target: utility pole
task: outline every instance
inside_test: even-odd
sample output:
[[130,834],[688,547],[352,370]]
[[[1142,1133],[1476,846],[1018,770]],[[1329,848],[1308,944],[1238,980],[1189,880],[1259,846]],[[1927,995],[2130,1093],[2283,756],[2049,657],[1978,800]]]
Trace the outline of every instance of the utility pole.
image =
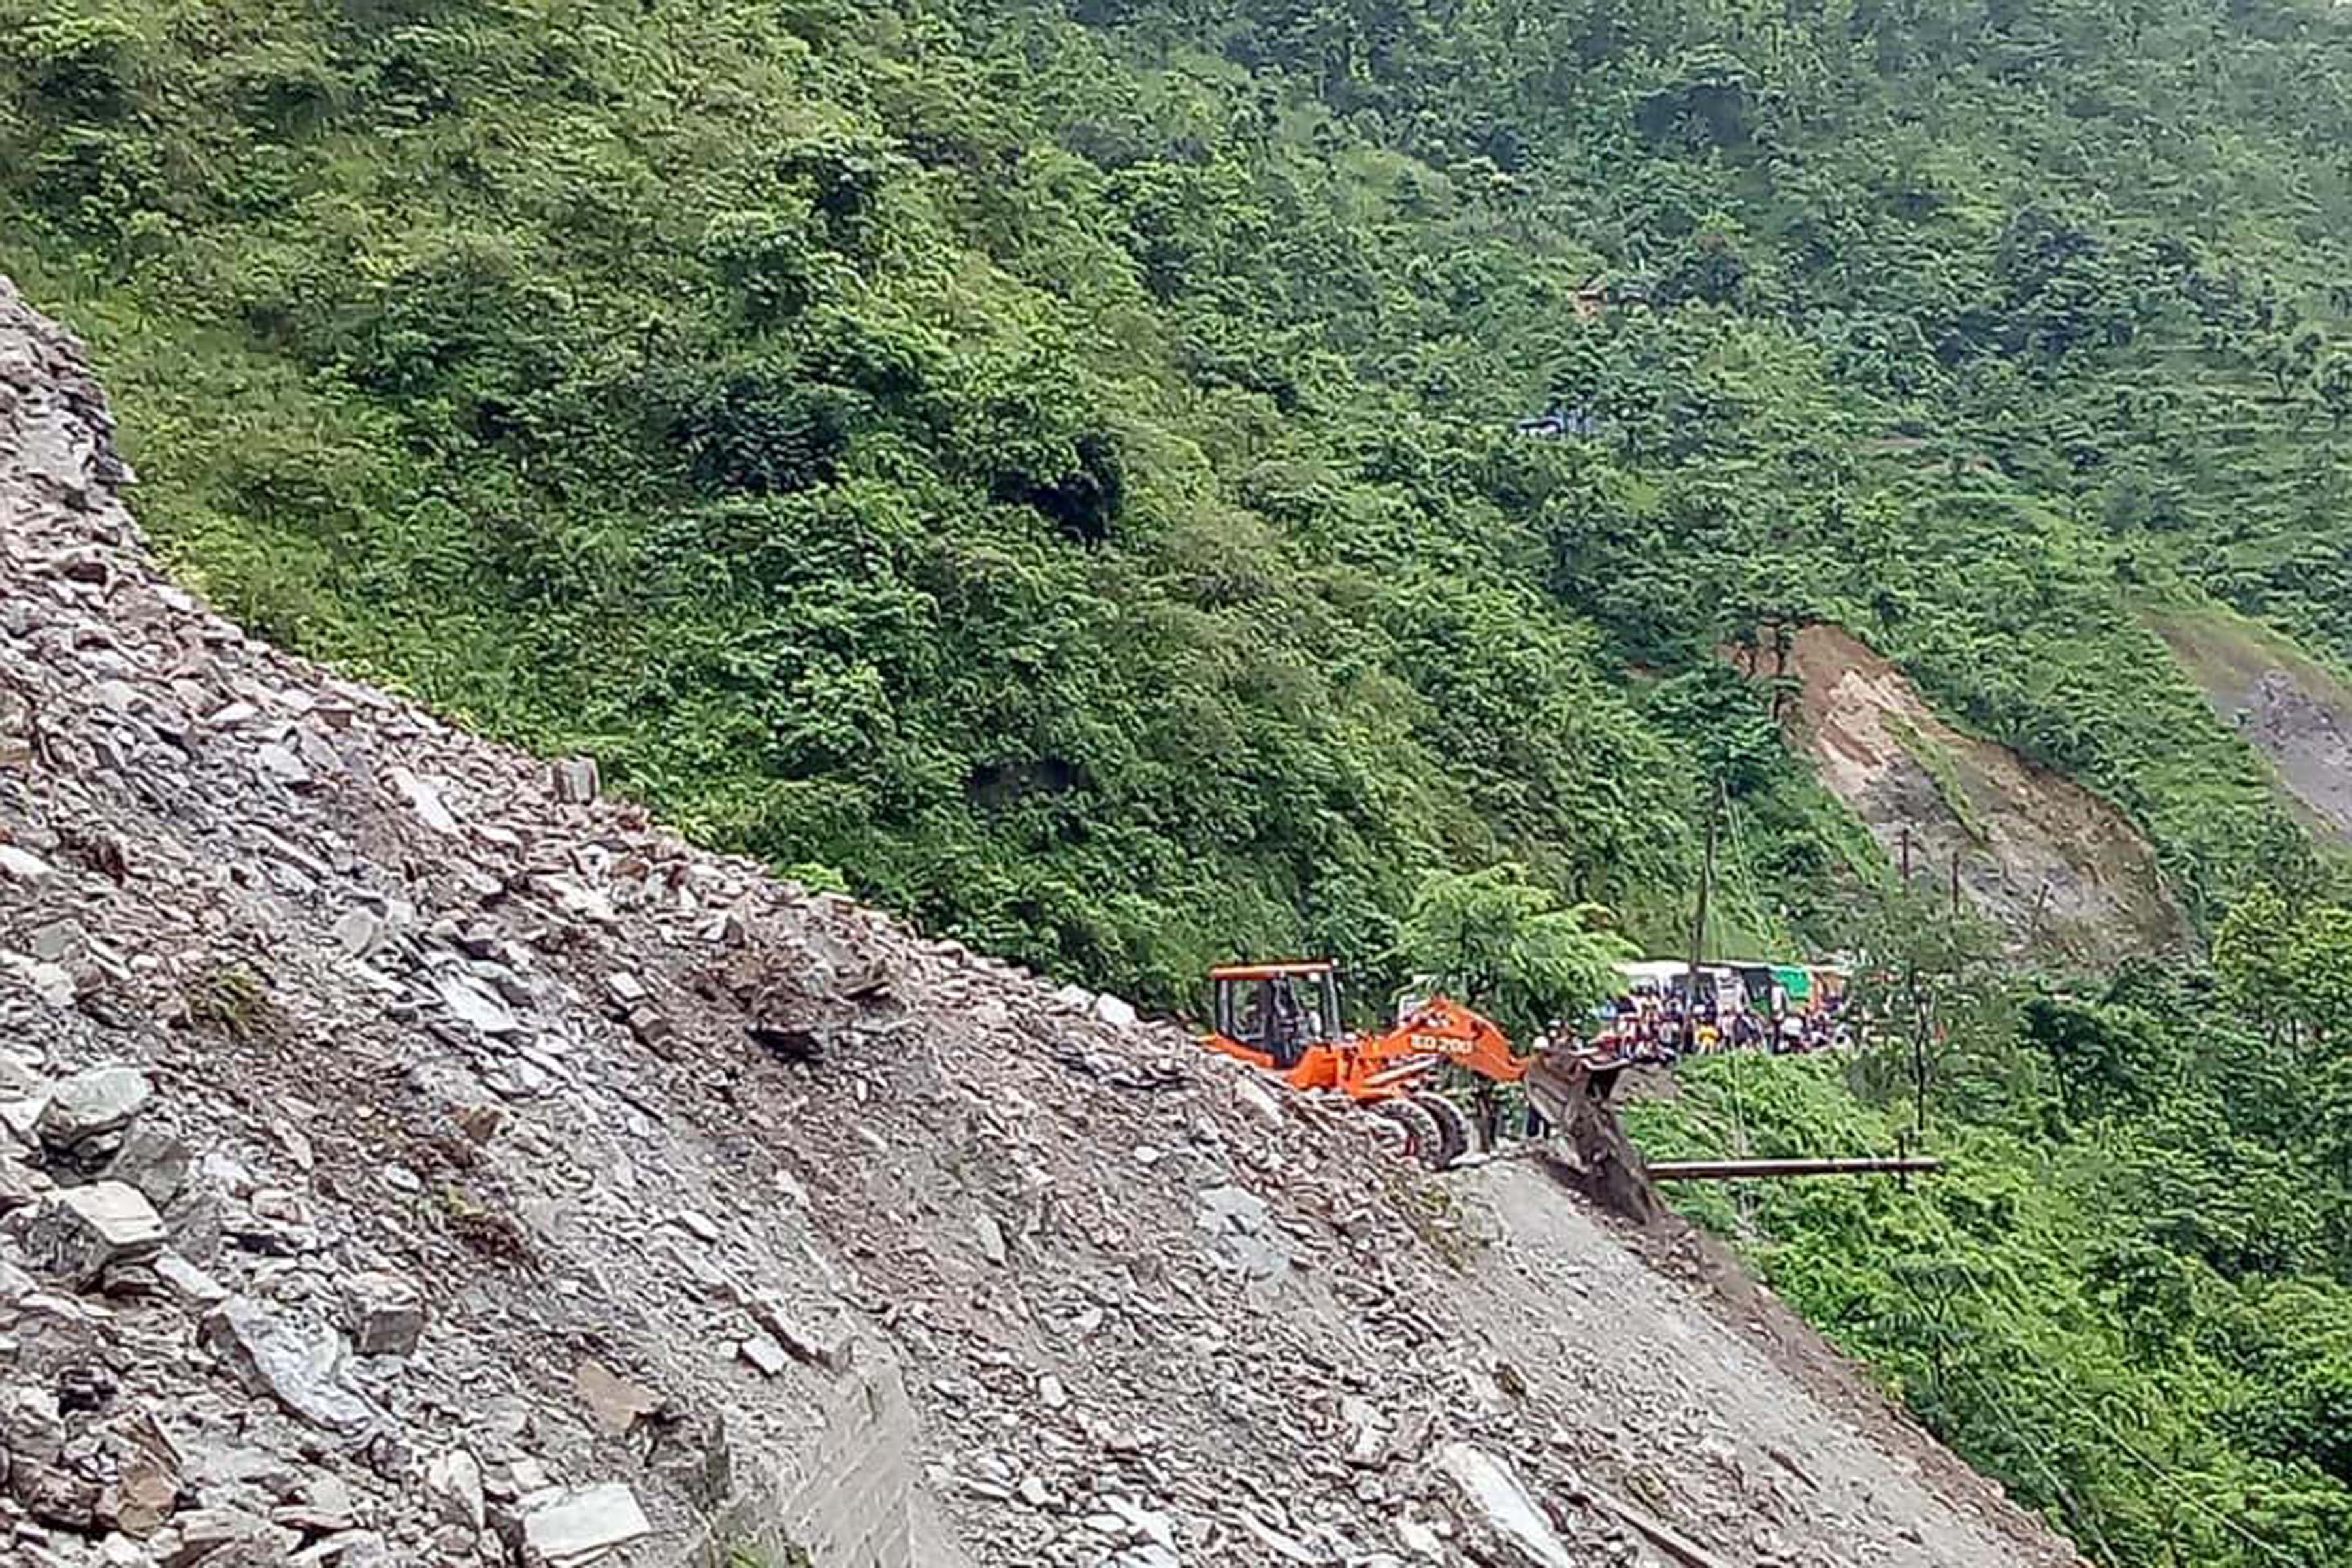
[[1910,882],[1912,874],[1912,836],[1910,826],[1906,824],[1902,827],[1900,835],[1899,863],[1901,879],[1906,885]]
[[1951,918],[1957,921],[1960,913],[1960,851],[1955,847],[1951,857],[1949,870],[1949,899]]
[[1698,906],[1691,916],[1691,968],[1682,981],[1682,1047],[1685,1052],[1698,1044],[1698,968],[1707,956],[1707,894],[1715,890],[1715,831],[1724,815],[1724,774],[1716,773],[1715,791],[1707,799],[1707,846],[1698,866]]
[[1683,1049],[1688,1051],[1696,1046],[1698,998],[1697,973],[1703,961],[1705,935],[1717,849],[1719,818],[1726,801],[1725,775],[1718,772],[1715,781],[1705,830],[1702,872],[1697,889],[1686,979]]

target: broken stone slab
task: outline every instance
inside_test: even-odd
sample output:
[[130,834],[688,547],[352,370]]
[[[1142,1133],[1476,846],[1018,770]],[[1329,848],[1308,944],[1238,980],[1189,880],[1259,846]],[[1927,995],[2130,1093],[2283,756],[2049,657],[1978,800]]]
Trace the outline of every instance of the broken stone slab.
[[364,1396],[341,1381],[342,1342],[334,1332],[278,1319],[248,1298],[234,1295],[206,1314],[199,1334],[204,1346],[226,1363],[239,1380],[253,1392],[268,1394],[289,1413],[314,1425],[346,1436],[380,1424],[383,1414]]
[[68,1435],[56,1397],[44,1388],[20,1387],[0,1391],[0,1452],[8,1455],[7,1491],[35,1521],[79,1534],[94,1531],[100,1495],[100,1482],[72,1462],[68,1452]]
[[422,1290],[409,1279],[388,1271],[370,1270],[351,1275],[341,1281],[341,1295],[353,1349],[361,1355],[407,1355],[415,1350],[425,1324],[426,1311]]
[[1094,1017],[1115,1029],[1125,1031],[1136,1028],[1140,1023],[1140,1016],[1133,1005],[1121,998],[1108,992],[1095,997],[1091,1009]]
[[153,1092],[145,1073],[129,1066],[110,1065],[79,1072],[54,1086],[34,1128],[43,1143],[58,1148],[69,1148],[84,1139],[126,1128],[146,1106]]
[[612,1436],[626,1434],[636,1422],[659,1411],[666,1402],[658,1392],[618,1374],[593,1357],[583,1362],[574,1373],[574,1387],[587,1405],[598,1428]]
[[583,755],[560,759],[553,763],[551,770],[551,789],[556,799],[565,804],[587,804],[598,799],[601,784],[598,765],[594,758]]
[[521,1026],[505,1003],[468,975],[454,973],[443,975],[436,984],[437,994],[453,1015],[488,1037],[520,1033]]
[[121,1458],[114,1479],[102,1491],[98,1510],[99,1521],[134,1539],[144,1540],[154,1535],[176,1508],[182,1492],[182,1479],[168,1457],[149,1445],[135,1445]]
[[436,833],[453,836],[459,832],[458,824],[434,785],[404,767],[394,766],[387,775],[391,784],[426,827]]
[[198,1266],[176,1252],[165,1251],[152,1259],[151,1264],[160,1282],[184,1307],[199,1310],[208,1310],[226,1300],[231,1293]]
[[37,1205],[50,1184],[47,1179],[16,1161],[5,1155],[0,1155],[0,1215]]
[[301,1538],[257,1515],[233,1507],[211,1506],[183,1511],[147,1544],[154,1561],[168,1568],[192,1568],[195,1564],[230,1563],[242,1564],[286,1562]]
[[855,1362],[855,1337],[847,1324],[835,1316],[814,1319],[798,1314],[779,1299],[768,1293],[746,1289],[730,1283],[736,1299],[794,1361],[838,1373],[848,1370]]
[[478,1532],[485,1527],[486,1505],[483,1475],[478,1461],[466,1449],[452,1449],[427,1463],[424,1479],[427,1490],[433,1494],[438,1511],[446,1521]]
[[583,1568],[622,1547],[652,1535],[652,1527],[630,1488],[620,1482],[609,1482],[526,1500],[521,1529],[524,1568]]
[[163,1222],[142,1193],[121,1182],[104,1181],[52,1193],[25,1230],[25,1247],[36,1268],[80,1289],[95,1285],[110,1264],[149,1257],[161,1250],[169,1235]]
[[1006,1240],[1002,1226],[992,1215],[983,1213],[976,1216],[974,1223],[975,1238],[982,1257],[992,1265],[1003,1267],[1007,1264],[1009,1256]]
[[737,1349],[738,1356],[766,1378],[772,1379],[781,1374],[792,1362],[782,1344],[764,1334],[754,1334],[739,1342]]
[[1470,1510],[1498,1535],[1514,1543],[1538,1568],[1578,1568],[1578,1562],[1553,1529],[1548,1518],[1505,1461],[1470,1444],[1457,1441],[1444,1446],[1438,1457],[1439,1468],[1455,1482]]
[[38,1149],[38,1141],[35,1129],[45,1106],[45,1095],[0,1099],[0,1129],[26,1149]]
[[37,885],[46,881],[55,875],[54,869],[47,861],[18,846],[0,842],[0,879],[29,885]]

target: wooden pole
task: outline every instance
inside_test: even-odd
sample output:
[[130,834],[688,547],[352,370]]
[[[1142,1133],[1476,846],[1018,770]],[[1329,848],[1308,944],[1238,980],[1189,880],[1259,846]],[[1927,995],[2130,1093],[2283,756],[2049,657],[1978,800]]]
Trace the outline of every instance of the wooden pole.
[[1843,1158],[1672,1161],[1647,1163],[1647,1173],[1655,1180],[1734,1180],[1753,1177],[1790,1177],[1838,1174],[1901,1174],[1940,1171],[1941,1159],[1917,1156],[1881,1156]]
[[1912,834],[1907,823],[1901,828],[1899,856],[1900,876],[1906,885],[1910,880],[1912,874]]
[[1960,852],[1956,848],[1952,853],[1949,868],[1949,899],[1951,918],[1957,921],[1960,913]]

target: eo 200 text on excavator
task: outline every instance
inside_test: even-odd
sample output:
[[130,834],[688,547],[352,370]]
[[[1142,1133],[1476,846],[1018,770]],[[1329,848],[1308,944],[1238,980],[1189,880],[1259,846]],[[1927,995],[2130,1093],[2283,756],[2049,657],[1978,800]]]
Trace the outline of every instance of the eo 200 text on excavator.
[[1376,1035],[1349,1034],[1341,1029],[1336,966],[1328,960],[1223,966],[1212,970],[1213,1028],[1204,1044],[1281,1077],[1297,1090],[1336,1089],[1398,1126],[1409,1153],[1435,1169],[1449,1166],[1471,1150],[1475,1140],[1466,1116],[1435,1089],[1437,1070],[1450,1064],[1506,1084],[1520,1081],[1535,1062],[1516,1054],[1504,1032],[1492,1020],[1453,1000],[1438,996],[1407,1005],[1394,1027]]

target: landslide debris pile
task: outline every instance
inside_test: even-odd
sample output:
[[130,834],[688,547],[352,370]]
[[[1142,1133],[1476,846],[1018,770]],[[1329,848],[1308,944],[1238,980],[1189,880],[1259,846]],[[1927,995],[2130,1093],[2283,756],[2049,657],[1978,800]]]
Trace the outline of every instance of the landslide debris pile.
[[[2067,1552],[1985,1489],[1948,1488],[1793,1386],[1756,1390],[1773,1435],[1720,1408],[1706,1377],[1759,1362],[1704,1311],[1601,1331],[1570,1243],[1517,1241],[1500,1209],[1410,1171],[1344,1110],[1284,1097],[1106,998],[1063,991],[688,845],[598,794],[593,766],[533,762],[256,642],[156,574],[118,494],[129,481],[79,350],[0,283],[0,1560],[34,1564],[688,1563],[740,1559],[784,1565],[1576,1564],[1652,1561],[1647,1510],[1729,1562],[1764,1565],[2063,1562]],[[1835,1450],[1838,1475],[1808,1472],[1808,1422]]]

